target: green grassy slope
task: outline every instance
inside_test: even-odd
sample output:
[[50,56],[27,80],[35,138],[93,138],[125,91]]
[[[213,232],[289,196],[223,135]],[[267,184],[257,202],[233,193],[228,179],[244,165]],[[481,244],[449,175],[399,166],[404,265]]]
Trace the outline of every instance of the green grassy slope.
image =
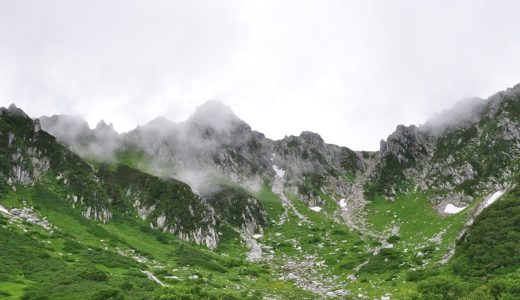
[[98,293],[108,293],[100,299],[109,294],[115,297],[130,299],[150,299],[160,286],[149,279],[142,271],[151,271],[164,283],[173,287],[182,286],[193,287],[198,286],[206,290],[224,289],[236,292],[238,298],[252,297],[262,292],[284,295],[308,294],[289,284],[273,279],[269,266],[254,264],[245,261],[245,250],[234,231],[226,232],[222,247],[215,252],[209,251],[204,247],[185,242],[172,235],[151,229],[146,223],[135,217],[116,212],[112,221],[106,224],[85,219],[79,211],[62,202],[64,195],[58,186],[47,183],[29,188],[19,187],[17,191],[0,195],[0,204],[7,208],[26,206],[31,207],[41,216],[45,216],[55,228],[52,233],[36,225],[3,217],[0,220],[1,240],[0,262],[6,267],[1,269],[0,295],[14,299],[45,299],[44,295],[50,299],[94,299]]
[[[367,221],[372,231],[385,232],[397,224],[400,228],[399,235],[390,239],[394,246],[375,255],[369,251],[378,247],[378,241],[350,230],[335,214],[333,199],[325,196],[325,209],[321,212],[312,211],[293,196],[288,196],[296,210],[308,220],[304,222],[290,210],[283,225],[277,223],[284,211],[279,198],[266,186],[254,195],[266,209],[268,216],[264,237],[259,240],[265,247],[264,254],[271,256],[262,263],[250,263],[245,260],[248,250],[236,232],[229,227],[223,227],[220,246],[214,251],[180,240],[174,236],[151,229],[145,221],[116,209],[112,220],[107,224],[85,219],[80,212],[64,201],[68,191],[54,179],[31,187],[18,186],[17,190],[0,194],[0,204],[8,208],[30,206],[57,228],[51,233],[27,222],[9,221],[3,216],[0,220],[1,241],[0,261],[5,266],[0,273],[0,296],[9,299],[71,299],[149,299],[159,294],[184,293],[203,296],[221,291],[237,291],[225,296],[240,298],[266,296],[287,299],[314,299],[320,297],[301,288],[294,278],[278,279],[298,270],[286,269],[289,262],[298,264],[313,261],[312,267],[298,266],[303,272],[296,274],[306,280],[320,279],[334,290],[348,290],[369,297],[380,297],[388,293],[394,299],[414,298],[443,299],[445,290],[451,290],[455,300],[476,290],[487,295],[490,290],[501,295],[515,295],[514,285],[518,279],[518,262],[503,261],[509,268],[488,269],[500,258],[516,259],[517,240],[513,236],[518,232],[516,217],[517,191],[510,191],[481,215],[468,232],[468,238],[459,242],[454,260],[447,265],[435,264],[453,243],[469,212],[480,199],[465,211],[454,216],[442,217],[429,206],[426,195],[420,193],[400,196],[393,203],[378,198],[367,206]],[[161,288],[141,271],[151,271],[159,280],[175,289]],[[493,276],[467,278],[469,272],[461,264]],[[430,240],[444,231],[439,243]],[[482,250],[483,245],[494,245]]]

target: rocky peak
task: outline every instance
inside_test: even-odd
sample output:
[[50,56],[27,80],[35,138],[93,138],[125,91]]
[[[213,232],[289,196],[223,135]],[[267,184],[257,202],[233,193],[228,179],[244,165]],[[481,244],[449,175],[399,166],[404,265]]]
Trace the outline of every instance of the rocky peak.
[[157,117],[146,124],[138,127],[142,128],[157,130],[166,130],[171,128],[175,126],[175,122],[172,121],[164,117]]
[[236,116],[232,110],[226,105],[219,101],[214,100],[210,100],[197,108],[195,112],[185,123],[189,126],[216,131],[218,133],[230,132],[238,127],[244,127],[251,128],[246,123]]
[[281,140],[277,142],[281,148],[298,149],[298,151],[305,149],[314,149],[319,150],[317,149],[323,150],[326,145],[324,141],[321,136],[316,133],[311,132],[307,131],[303,131],[299,136],[286,136]]
[[415,159],[425,153],[426,149],[426,136],[417,126],[413,125],[409,126],[400,125],[396,127],[396,131],[389,136],[386,141],[382,140],[380,144],[380,158],[383,159],[390,154],[394,155],[398,159],[400,163],[404,163],[408,162],[412,159]]
[[520,83],[510,88],[508,88],[504,91],[501,91],[492,96],[491,96],[489,100],[492,100],[496,98],[502,98],[502,100],[505,96],[516,97],[519,95],[520,95]]
[[172,135],[175,135],[177,126],[174,122],[166,118],[162,117],[159,117],[152,120],[144,125],[138,125],[135,129],[125,133],[122,133],[121,136],[125,143],[144,145],[149,145],[153,144],[158,143],[165,139],[171,139]]
[[107,125],[105,121],[104,120],[100,120],[94,129],[95,132],[101,133],[109,135],[120,135],[115,130],[113,124],[111,123]]
[[5,114],[3,113],[8,114],[18,116],[25,118],[29,118],[27,114],[21,109],[16,106],[15,104],[11,104],[8,108],[2,107],[0,109],[0,115]]
[[324,144],[324,141],[319,134],[313,132],[305,131],[301,133],[300,136],[307,144],[310,144],[316,146],[320,146]]

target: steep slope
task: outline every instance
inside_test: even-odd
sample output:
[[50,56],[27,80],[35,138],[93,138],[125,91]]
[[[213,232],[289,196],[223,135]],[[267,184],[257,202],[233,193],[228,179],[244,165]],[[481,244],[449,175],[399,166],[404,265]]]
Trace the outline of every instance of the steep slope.
[[[520,267],[520,254],[518,246],[520,239],[520,188],[517,186],[501,197],[499,202],[492,204],[476,218],[473,224],[458,242],[454,258],[451,264],[456,274],[466,277],[473,278],[490,278],[514,272]],[[517,177],[514,184],[519,184]]]
[[56,142],[55,138],[42,130],[38,121],[33,121],[21,110],[12,105],[8,109],[0,108],[0,165],[0,186],[3,190],[10,189],[16,190],[16,185],[30,186],[50,178],[55,178],[63,183],[85,208],[90,207],[90,211],[94,211],[97,213],[88,216],[105,222],[110,219],[109,207],[110,203],[108,198],[99,184],[93,169],[75,154]]
[[[246,280],[238,284],[229,280],[242,272],[253,272],[255,284],[269,285],[272,280],[263,269],[249,264],[237,249],[242,249],[237,231],[252,235],[263,230],[267,217],[261,203],[251,194],[237,187],[221,183],[219,191],[203,198],[193,193],[188,185],[174,179],[162,179],[123,165],[109,164],[90,164],[57,142],[55,138],[41,129],[38,120],[33,120],[13,105],[8,108],[0,108],[0,262],[4,266],[0,272],[0,298],[15,299],[105,299],[151,299],[158,287],[179,283],[171,277],[187,279],[178,286],[192,287],[198,283],[206,285],[205,289],[196,293],[218,294],[231,299],[238,299],[234,292],[222,293],[215,289],[231,284],[237,289],[241,289],[240,298],[259,298],[253,295],[252,281]],[[204,249],[216,247],[220,238],[224,244],[233,243],[235,258],[214,254]],[[287,285],[287,292],[298,294],[306,293]],[[169,291],[157,291],[160,296]]]
[[[98,165],[94,167],[88,164],[78,156],[58,143],[53,136],[40,129],[40,124],[38,120],[33,121],[18,108],[12,106],[8,109],[2,108],[0,117],[1,143],[1,162],[0,185],[4,190],[11,189],[16,190],[17,186],[32,186],[45,183],[56,183],[62,185],[68,192],[64,205],[70,205],[81,211],[85,217],[106,223],[110,221],[114,212],[137,215],[141,218],[160,230],[177,235],[183,239],[194,241],[212,248],[216,247],[219,239],[218,228],[227,225],[229,218],[234,218],[233,225],[240,229],[259,230],[266,221],[263,207],[250,194],[240,194],[232,198],[228,204],[234,207],[238,205],[252,213],[245,215],[240,211],[236,215],[215,213],[214,203],[222,211],[226,205],[205,199],[193,193],[189,186],[172,178],[162,179],[122,165]],[[114,138],[116,134],[108,125],[98,125],[94,135]],[[220,184],[215,187],[215,193],[225,187]],[[103,138],[102,143],[106,142],[109,138]],[[231,192],[234,188],[228,187]]]
[[491,97],[486,101],[474,100],[461,106],[466,110],[456,107],[422,126],[399,127],[387,140],[381,142],[380,157],[374,181],[367,189],[369,197],[379,194],[389,198],[395,197],[396,193],[411,190],[417,188],[432,194],[432,203],[437,204],[442,203],[444,207],[448,202],[458,206],[466,205],[479,195],[505,189],[511,184],[511,177],[518,169],[518,159],[520,152],[520,84],[512,88]]

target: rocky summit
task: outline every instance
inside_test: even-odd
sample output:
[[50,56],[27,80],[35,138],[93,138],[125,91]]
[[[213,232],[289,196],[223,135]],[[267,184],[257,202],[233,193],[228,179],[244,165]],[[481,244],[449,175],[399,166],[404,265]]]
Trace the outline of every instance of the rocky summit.
[[380,151],[356,151],[327,143],[316,133],[307,131],[275,141],[252,129],[227,106],[217,101],[208,101],[184,122],[174,123],[163,116],[123,134],[101,120],[93,130],[81,117],[62,115],[32,118],[14,105],[0,109],[0,263],[0,299],[398,299],[520,299],[520,191],[518,186],[520,161],[520,84],[485,99],[469,98],[420,125],[399,126],[380,145]]

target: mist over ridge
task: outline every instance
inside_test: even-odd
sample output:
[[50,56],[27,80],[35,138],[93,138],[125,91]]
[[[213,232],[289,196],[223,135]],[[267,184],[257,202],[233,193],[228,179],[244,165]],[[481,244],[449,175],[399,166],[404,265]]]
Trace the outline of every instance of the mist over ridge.
[[[137,125],[134,129],[124,132],[117,132],[112,124],[107,125],[103,120],[99,120],[95,127],[90,127],[86,121],[80,116],[59,115],[47,116],[41,116],[42,122],[46,128],[56,133],[57,137],[72,142],[72,138],[89,130],[95,135],[100,135],[99,139],[108,143],[108,139],[117,135],[122,136],[138,131],[154,132],[153,135],[162,136],[166,135],[174,128],[185,132],[190,127],[200,127],[211,128],[221,133],[227,132],[234,126],[240,125],[251,128],[246,121],[235,114],[231,107],[218,100],[208,100],[197,107],[195,111],[186,119],[177,123],[165,116],[158,116],[142,125]],[[499,95],[505,93],[510,93],[520,89],[520,84],[491,96],[487,100],[474,97],[470,97],[459,100],[453,106],[434,113],[427,119],[421,123],[411,125],[416,126],[422,130],[434,134],[438,134],[449,128],[477,120],[484,106]],[[274,122],[285,122],[282,120],[273,120]],[[302,133],[308,130],[301,128]],[[403,126],[397,123],[396,127]],[[112,146],[106,145],[112,150]],[[350,145],[339,145],[346,147]],[[366,149],[355,149],[361,151]]]

